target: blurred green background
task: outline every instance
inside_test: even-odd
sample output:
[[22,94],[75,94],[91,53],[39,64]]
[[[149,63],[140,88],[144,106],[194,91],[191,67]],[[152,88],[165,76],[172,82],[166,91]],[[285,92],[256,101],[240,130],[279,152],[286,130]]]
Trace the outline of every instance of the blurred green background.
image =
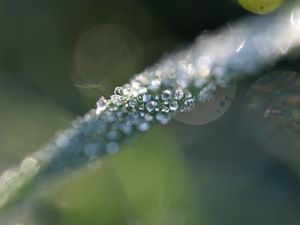
[[[95,162],[70,176],[56,189],[44,187],[48,193],[45,197],[36,200],[14,215],[13,225],[153,225],[294,225],[300,223],[300,160],[297,145],[296,150],[287,145],[278,150],[282,154],[276,154],[260,143],[272,141],[272,135],[258,136],[256,130],[262,128],[248,125],[248,119],[243,112],[243,107],[246,103],[244,95],[258,78],[252,77],[238,83],[235,97],[230,108],[221,118],[203,126],[194,126],[174,121],[166,127],[159,126],[130,145],[118,155]],[[0,170],[10,167],[49,141],[57,131],[66,128],[71,120],[93,108],[100,95],[108,96],[116,86],[124,83],[132,76],[159,59],[161,55],[177,47],[184,47],[204,30],[212,30],[226,23],[250,14],[235,2],[227,0],[172,0],[28,0],[0,0]],[[300,71],[299,57],[281,61],[275,69]],[[295,141],[300,134],[294,134]]]

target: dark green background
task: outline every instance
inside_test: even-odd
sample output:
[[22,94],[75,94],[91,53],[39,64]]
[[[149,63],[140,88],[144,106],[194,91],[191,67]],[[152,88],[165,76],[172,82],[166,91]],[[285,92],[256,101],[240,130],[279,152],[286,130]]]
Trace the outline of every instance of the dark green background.
[[[299,148],[290,155],[290,146],[279,150],[281,154],[273,154],[262,142],[272,142],[272,134],[256,136],[255,126],[250,126],[242,109],[247,103],[244,96],[250,86],[256,81],[257,76],[238,82],[236,96],[230,109],[222,118],[202,126],[192,126],[175,121],[165,127],[159,127],[143,136],[119,155],[111,158],[106,158],[74,174],[56,189],[46,188],[46,196],[31,203],[15,220],[26,225],[40,224],[73,225],[193,225],[299,225],[300,219]],[[0,170],[15,164],[28,154],[35,151],[53,137],[56,131],[66,128],[71,120],[93,108],[97,97],[109,95],[115,86],[123,84],[132,76],[158,60],[161,55],[177,47],[184,47],[205,30],[211,30],[250,14],[233,1],[219,0],[204,1],[200,0],[171,1],[161,0],[18,0],[0,0]],[[274,70],[286,70],[299,71],[298,58],[282,60]],[[88,57],[83,64],[83,69],[78,72],[76,52],[85,41],[90,41],[85,50]],[[109,32],[101,30],[104,26],[114,27]]]

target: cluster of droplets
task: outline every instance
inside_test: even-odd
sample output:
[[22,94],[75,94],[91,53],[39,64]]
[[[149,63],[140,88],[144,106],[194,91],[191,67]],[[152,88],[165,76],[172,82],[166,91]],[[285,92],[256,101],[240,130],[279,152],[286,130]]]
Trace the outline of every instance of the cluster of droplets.
[[102,139],[105,144],[105,150],[109,153],[116,153],[118,150],[118,145],[125,141],[130,137],[139,132],[145,132],[151,128],[155,123],[163,124],[167,124],[176,112],[190,111],[193,108],[196,100],[195,95],[188,91],[177,86],[165,85],[158,78],[144,84],[138,80],[142,78],[137,76],[137,79],[133,79],[130,84],[120,87],[115,88],[114,94],[108,99],[102,97],[98,100],[95,112],[96,116],[98,119],[97,124],[103,128],[98,130],[99,132],[99,138]]
[[[54,142],[40,152],[39,159],[50,162],[46,168],[48,173],[53,174],[66,168],[72,168],[80,166],[93,159],[97,159],[106,154],[116,154],[119,150],[121,145],[125,144],[131,141],[134,136],[140,133],[148,131],[154,124],[167,124],[177,112],[187,112],[194,108],[195,103],[199,98],[200,94],[209,96],[209,91],[204,92],[188,87],[184,87],[178,84],[176,77],[171,79],[167,76],[151,76],[152,73],[145,73],[134,77],[128,84],[115,88],[113,95],[108,98],[101,97],[96,104],[96,108],[92,110],[83,117],[76,120],[71,128],[58,135]],[[51,158],[46,158],[51,155]]]
[[[96,109],[86,115],[87,120],[94,120],[90,125],[95,127],[89,130],[95,131],[93,134],[89,133],[90,137],[95,137],[95,144],[91,142],[83,147],[87,157],[96,157],[102,152],[113,154],[119,151],[119,145],[130,140],[131,137],[138,133],[147,131],[155,124],[167,124],[176,112],[187,112],[194,108],[196,101],[206,102],[213,100],[216,89],[220,85],[216,77],[219,73],[212,74],[208,68],[205,72],[199,72],[193,60],[193,56],[191,52],[185,52],[186,57],[182,58],[180,53],[171,60],[165,60],[131,79],[129,83],[121,87],[116,87],[113,94],[109,98],[101,97],[96,104]],[[101,141],[102,148],[98,148]]]

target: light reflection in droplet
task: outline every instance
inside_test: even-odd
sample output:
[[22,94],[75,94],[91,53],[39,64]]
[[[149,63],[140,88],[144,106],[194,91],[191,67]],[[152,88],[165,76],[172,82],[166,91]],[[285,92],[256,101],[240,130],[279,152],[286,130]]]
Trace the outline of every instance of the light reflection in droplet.
[[196,103],[196,105],[194,109],[190,112],[184,113],[178,113],[175,117],[176,120],[189,124],[194,125],[202,125],[210,122],[217,119],[223,115],[229,108],[234,98],[236,90],[236,83],[232,83],[232,84],[225,88],[218,89],[215,94],[214,96],[214,100],[202,103]]
[[239,46],[236,51],[236,53],[239,53],[243,48],[246,42],[246,40],[243,40],[241,44]]

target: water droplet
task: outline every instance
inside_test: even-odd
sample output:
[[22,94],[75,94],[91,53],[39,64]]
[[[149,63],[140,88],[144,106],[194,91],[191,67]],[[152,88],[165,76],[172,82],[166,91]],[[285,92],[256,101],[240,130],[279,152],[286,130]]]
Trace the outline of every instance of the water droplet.
[[114,91],[114,94],[117,95],[123,95],[124,93],[123,88],[121,87],[116,87]]
[[154,118],[151,114],[146,114],[144,117],[145,121],[149,122],[153,121],[153,117]]
[[157,92],[160,88],[161,84],[160,80],[154,80],[152,81],[151,81],[148,87],[148,90],[152,92]]
[[174,98],[177,100],[182,100],[184,96],[184,92],[180,89],[177,89],[175,92]]
[[168,113],[170,111],[169,107],[165,105],[165,107],[164,105],[161,109],[161,112]]
[[68,136],[63,133],[62,133],[59,135],[58,136],[55,141],[55,143],[58,148],[62,148],[66,147],[69,143],[69,139]]
[[119,106],[113,104],[109,104],[108,107],[110,111],[117,111],[119,108]]
[[160,100],[160,97],[157,93],[154,97],[155,100],[158,101]]
[[138,81],[138,82],[144,85],[148,83],[148,77],[144,75],[146,74],[142,73],[138,75],[134,78]]
[[126,84],[123,88],[123,95],[127,97],[131,97],[132,93],[131,95],[131,88],[126,86]]
[[186,99],[184,102],[182,111],[189,111],[194,108],[195,103],[194,99]]
[[131,122],[127,122],[122,124],[119,126],[119,127],[122,132],[127,135],[131,134],[132,132],[133,131]]
[[163,124],[167,124],[171,119],[171,115],[164,113],[157,113],[155,116],[156,120],[160,123]]
[[[173,81],[173,79],[163,79],[162,81],[162,85],[166,87],[172,87]],[[170,74],[171,73],[167,74],[170,75]]]
[[116,112],[116,116],[120,118],[123,117],[124,113],[124,111],[122,110],[120,110]]
[[137,128],[138,128],[139,131],[144,132],[150,129],[150,124],[146,122],[143,122],[139,124]]
[[138,102],[143,102],[143,95],[139,95],[137,98]]
[[158,104],[156,101],[150,101],[148,102],[147,102],[145,106],[146,106],[146,110],[149,112],[153,112]]
[[96,131],[99,135],[100,134],[104,133],[107,128],[106,123],[97,123],[96,126],[97,124]]
[[161,99],[164,101],[166,101],[170,100],[172,96],[172,92],[171,91],[167,89],[168,90],[164,90],[161,95]]
[[131,108],[135,108],[137,106],[138,102],[136,98],[132,98],[134,99],[130,99],[128,103]]
[[114,154],[118,153],[119,149],[119,145],[115,142],[111,142],[106,145],[106,150],[108,154]]
[[98,152],[98,148],[96,144],[92,143],[88,144],[84,147],[84,154],[90,159],[97,156]]
[[151,95],[150,95],[146,93],[144,95],[143,93],[142,100],[144,103],[145,103],[149,101],[151,99]]
[[143,111],[145,110],[145,105],[143,104],[139,104],[138,106],[138,110]]
[[117,95],[115,94],[111,96],[111,103],[115,105],[115,106],[119,106],[123,103],[122,98],[120,95]]
[[[115,115],[112,111],[107,111],[105,111],[105,116],[104,114],[103,118],[105,121],[110,123],[115,121],[116,120]],[[114,106],[112,104],[108,107],[110,107],[110,110],[111,110],[111,106]]]
[[173,111],[177,111],[179,107],[178,104],[178,102],[176,101],[172,101],[169,106],[170,110]]
[[139,113],[141,117],[143,117],[147,114],[146,113],[145,111],[140,111],[140,113]]
[[115,130],[112,130],[107,133],[107,138],[111,141],[115,141],[120,138],[120,136],[119,132]]

